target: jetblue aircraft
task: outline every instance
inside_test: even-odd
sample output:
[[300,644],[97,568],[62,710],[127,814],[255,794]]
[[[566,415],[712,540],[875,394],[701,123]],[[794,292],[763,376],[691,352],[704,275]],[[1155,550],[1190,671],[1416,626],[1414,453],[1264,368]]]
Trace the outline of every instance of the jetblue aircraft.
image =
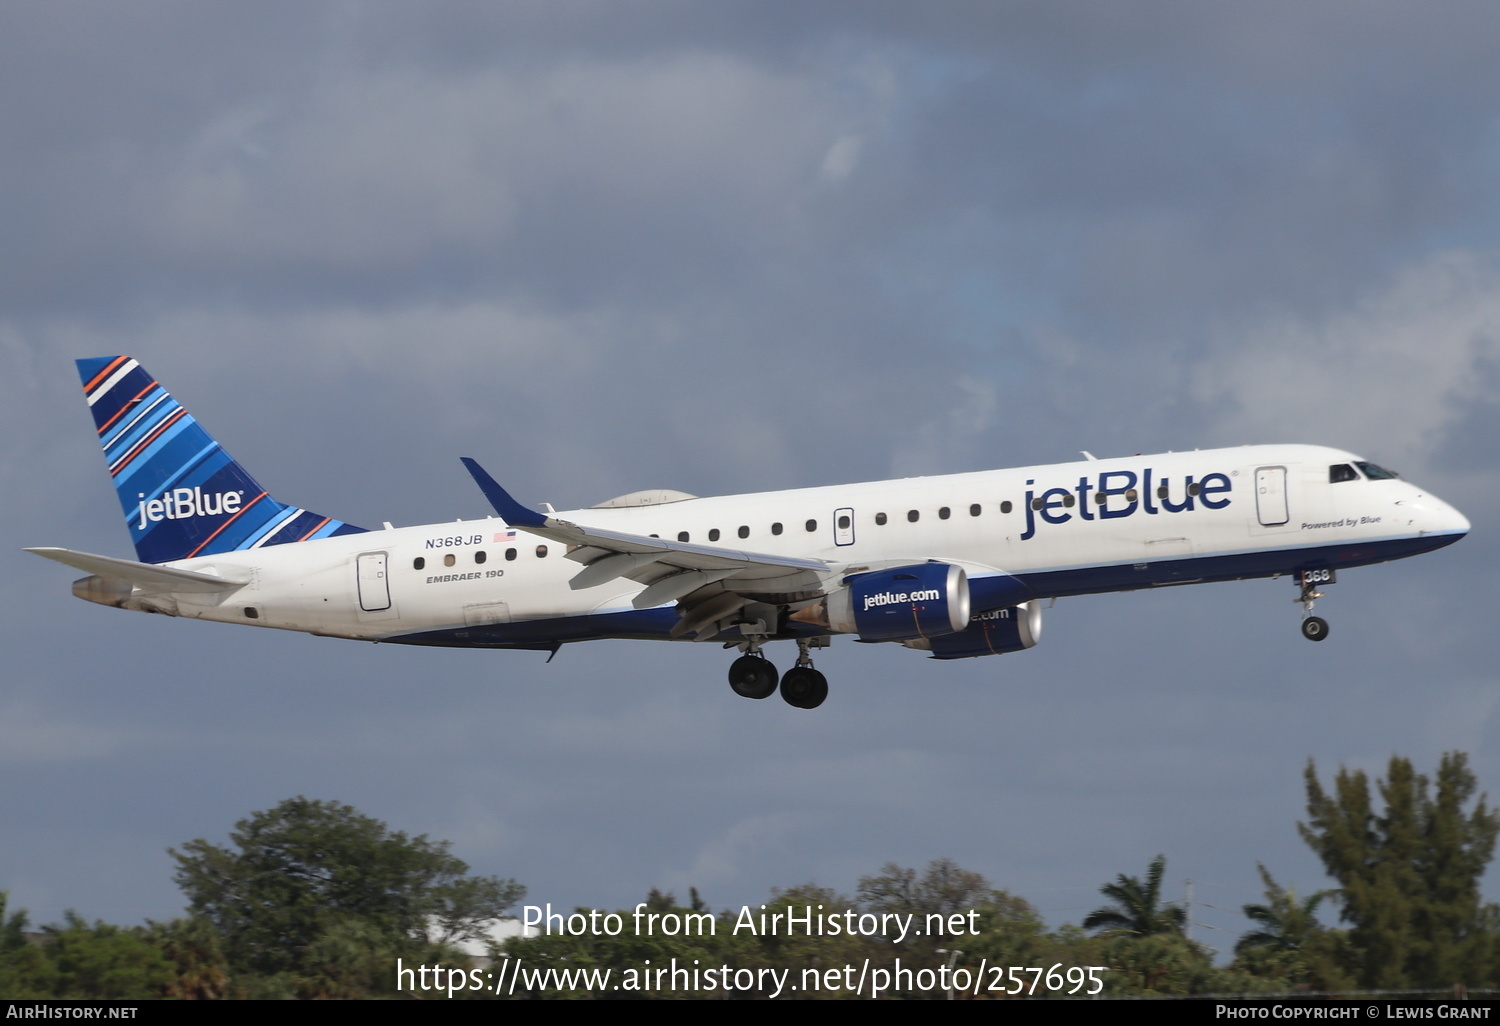
[[[710,498],[666,490],[637,491],[583,510],[541,513],[519,503],[471,458],[462,461],[498,516],[429,526],[368,530],[273,499],[134,358],[119,356],[77,361],[85,392],[139,561],[53,548],[27,550],[90,573],[72,585],[77,597],[120,608],[370,641],[421,645],[557,651],[564,643],[606,638],[710,641],[738,651],[728,678],[737,695],[762,700],[777,691],[794,707],[814,709],[826,699],[827,683],[810,656],[836,635],[904,645],[943,660],[999,654],[1031,648],[1040,638],[1042,604],[1054,597],[1285,575],[1298,587],[1305,638],[1323,641],[1329,625],[1311,609],[1340,570],[1414,555],[1451,544],[1469,531],[1469,520],[1435,496],[1348,452],[1310,445],[1258,446],[1106,459],[1005,470]],[[793,641],[797,663],[780,676],[763,652],[767,642]]]

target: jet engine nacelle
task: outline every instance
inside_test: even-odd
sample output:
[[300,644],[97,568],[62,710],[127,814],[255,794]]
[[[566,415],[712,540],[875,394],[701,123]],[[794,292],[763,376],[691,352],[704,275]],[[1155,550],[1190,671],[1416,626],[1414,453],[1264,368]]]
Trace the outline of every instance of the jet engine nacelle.
[[935,659],[959,659],[1019,651],[1034,646],[1041,636],[1041,606],[1033,601],[1002,609],[986,611],[975,615],[968,627],[961,631],[943,636],[905,641],[906,647],[930,651]]
[[963,630],[970,617],[970,598],[967,577],[962,567],[940,562],[931,562],[859,574],[845,580],[845,585],[827,597],[828,625],[837,631],[856,634],[865,641],[902,641],[931,638]]

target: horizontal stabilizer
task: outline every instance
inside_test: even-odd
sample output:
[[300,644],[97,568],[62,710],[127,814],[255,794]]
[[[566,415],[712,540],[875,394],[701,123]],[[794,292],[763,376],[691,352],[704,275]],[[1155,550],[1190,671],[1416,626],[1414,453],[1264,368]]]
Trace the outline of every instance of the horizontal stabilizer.
[[249,580],[235,580],[212,575],[53,547],[35,547],[24,550],[46,558],[94,574],[127,582],[147,590],[181,593],[209,593],[234,590],[244,586]]

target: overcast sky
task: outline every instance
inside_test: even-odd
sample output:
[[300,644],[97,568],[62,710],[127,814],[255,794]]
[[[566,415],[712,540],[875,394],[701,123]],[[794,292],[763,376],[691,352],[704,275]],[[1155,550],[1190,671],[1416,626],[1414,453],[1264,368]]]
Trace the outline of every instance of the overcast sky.
[[[1256,860],[1303,894],[1328,882],[1297,834],[1306,761],[1380,771],[1393,753],[1430,772],[1446,749],[1470,752],[1482,787],[1500,795],[1495,629],[1500,393],[1500,9],[1489,3],[674,3],[61,3],[0,5],[0,406],[5,668],[0,689],[0,886],[43,923],[66,910],[124,924],[181,913],[167,850],[297,794],[346,802],[403,830],[449,839],[477,872],[517,877],[538,904],[630,907],[652,886],[734,907],[808,880],[851,894],[859,876],[947,856],[1036,904],[1053,925],[1076,921],[1101,902],[1099,886],[1167,854],[1169,897],[1194,880],[1196,935],[1225,950],[1249,926],[1238,907],[1261,898]],[[557,657],[375,646],[121,612],[73,600],[70,571],[19,551],[36,544],[131,556],[71,360],[134,354],[278,497],[360,525],[430,523],[489,512],[457,458],[475,455],[524,502],[578,507],[645,486],[718,494],[1220,445],[1296,441],[1342,446],[1398,470],[1467,513],[1472,536],[1437,555],[1344,573],[1320,605],[1332,637],[1307,644],[1285,579],[1058,601],[1035,650],[947,664],[895,647],[836,643],[818,659],[833,693],[816,713],[733,696],[718,647],[617,642],[567,646]]]

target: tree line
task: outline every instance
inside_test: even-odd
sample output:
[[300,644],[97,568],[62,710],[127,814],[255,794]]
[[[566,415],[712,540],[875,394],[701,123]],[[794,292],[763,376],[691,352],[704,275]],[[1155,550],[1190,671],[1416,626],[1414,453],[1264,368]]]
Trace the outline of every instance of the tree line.
[[[1187,910],[1161,896],[1167,858],[1158,855],[1140,877],[1123,873],[1100,889],[1105,902],[1077,924],[1049,929],[1032,904],[944,858],[919,869],[890,864],[859,880],[852,896],[810,883],[774,891],[756,916],[803,915],[809,910],[962,925],[945,936],[841,929],[830,932],[737,930],[741,908],[713,910],[693,888],[684,903],[653,888],[638,908],[617,910],[622,922],[642,911],[712,926],[694,931],[582,930],[489,943],[489,962],[476,963],[457,945],[486,939],[490,926],[521,903],[526,889],[513,880],[472,875],[446,842],[406,835],[345,805],[297,797],[238,822],[226,846],[198,838],[170,851],[188,908],[185,917],[131,928],[87,921],[69,912],[62,923],[31,931],[25,911],[9,911],[0,891],[0,998],[152,999],[439,997],[447,991],[398,983],[396,965],[466,968],[477,982],[504,964],[624,972],[670,965],[827,972],[848,965],[901,965],[928,976],[892,980],[887,997],[945,998],[938,973],[968,970],[969,997],[1058,996],[1081,992],[1066,970],[1098,966],[1104,995],[1259,994],[1500,988],[1500,907],[1482,901],[1479,882],[1492,857],[1500,824],[1462,753],[1449,753],[1430,779],[1396,756],[1373,787],[1363,771],[1340,769],[1326,790],[1311,761],[1304,772],[1308,807],[1298,829],[1337,886],[1299,896],[1258,865],[1265,899],[1242,908],[1250,924],[1226,966],[1187,934]],[[560,985],[560,977],[534,971],[503,996],[533,998],[607,996]],[[1027,973],[978,976],[979,966],[1061,968],[1054,978]],[[849,989],[836,987],[801,996],[847,997]],[[713,997],[689,988],[650,996]],[[455,998],[496,997],[465,988]]]

